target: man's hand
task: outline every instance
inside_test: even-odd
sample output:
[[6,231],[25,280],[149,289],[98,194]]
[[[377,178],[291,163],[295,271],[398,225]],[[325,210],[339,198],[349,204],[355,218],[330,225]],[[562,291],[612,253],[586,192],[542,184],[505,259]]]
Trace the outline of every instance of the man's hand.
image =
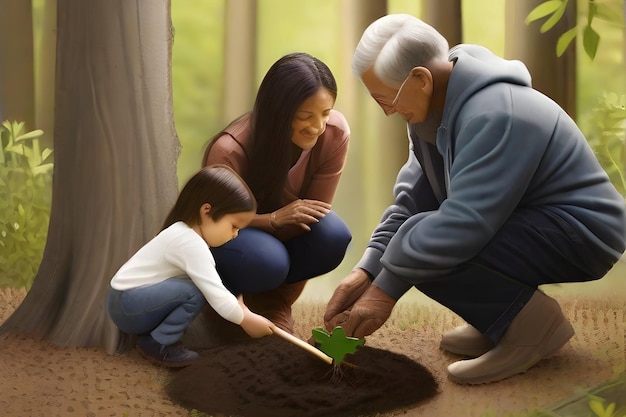
[[347,319],[347,313],[352,307],[356,300],[360,298],[370,286],[371,282],[367,274],[363,269],[357,268],[344,278],[334,292],[327,305],[326,311],[324,315],[324,322],[326,330],[330,333],[337,326],[342,325]]
[[362,297],[356,301],[350,311],[345,313],[345,322],[340,324],[345,332],[346,336],[360,338],[370,335],[384,324],[389,317],[396,302],[396,300],[388,295],[375,285],[370,285]]

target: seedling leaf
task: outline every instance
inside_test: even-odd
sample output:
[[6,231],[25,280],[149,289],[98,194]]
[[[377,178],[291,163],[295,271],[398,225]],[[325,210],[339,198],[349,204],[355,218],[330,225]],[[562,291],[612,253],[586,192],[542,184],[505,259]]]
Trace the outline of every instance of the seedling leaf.
[[339,365],[343,362],[345,355],[355,353],[358,347],[364,344],[364,339],[362,339],[351,337],[347,337],[344,330],[341,326],[337,326],[332,331],[330,335],[324,328],[314,328],[312,331],[313,338],[319,345],[320,350],[333,358],[335,365]]

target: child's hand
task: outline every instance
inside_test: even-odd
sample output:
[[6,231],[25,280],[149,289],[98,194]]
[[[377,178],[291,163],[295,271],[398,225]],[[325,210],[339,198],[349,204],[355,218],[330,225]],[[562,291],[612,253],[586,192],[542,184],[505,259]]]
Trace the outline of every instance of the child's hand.
[[244,318],[240,325],[246,333],[250,336],[254,338],[258,338],[270,335],[273,333],[272,328],[274,325],[269,320],[264,317],[252,312],[248,309],[244,309]]
[[254,338],[258,338],[270,335],[273,333],[272,329],[274,325],[271,321],[262,316],[252,312],[247,307],[243,302],[243,298],[239,295],[238,299],[239,303],[242,307],[244,312],[244,318],[240,325],[245,332],[250,336]]

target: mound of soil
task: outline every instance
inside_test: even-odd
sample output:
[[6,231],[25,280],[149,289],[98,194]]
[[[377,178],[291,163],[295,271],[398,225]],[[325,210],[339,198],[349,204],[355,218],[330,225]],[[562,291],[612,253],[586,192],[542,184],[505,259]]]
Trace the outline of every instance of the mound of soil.
[[408,357],[388,351],[364,346],[360,347],[355,354],[346,356],[345,363],[336,369],[307,352],[277,337],[272,336],[199,352],[202,357],[195,363],[174,373],[171,380],[165,389],[172,401],[185,407],[211,414],[242,417],[340,417],[369,416],[378,413],[415,405],[437,394],[438,386],[432,374],[425,368]]

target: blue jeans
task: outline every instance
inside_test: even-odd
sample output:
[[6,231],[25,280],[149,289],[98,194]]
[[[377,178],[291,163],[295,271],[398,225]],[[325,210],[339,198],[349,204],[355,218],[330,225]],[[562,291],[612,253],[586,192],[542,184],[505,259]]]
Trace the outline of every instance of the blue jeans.
[[107,309],[111,318],[121,331],[134,335],[142,335],[150,333],[155,340],[164,345],[170,345],[179,341],[192,321],[207,303],[203,295],[193,282],[187,278],[175,277],[159,283],[121,291],[110,289],[107,299]]
[[552,283],[579,282],[595,280],[604,276],[615,262],[599,251],[553,209],[521,208],[514,212],[509,219],[476,257],[449,274],[425,279],[417,278],[415,287],[426,295],[452,310],[494,341],[498,341],[511,322],[532,296],[539,285]]
[[347,226],[332,210],[317,223],[311,225],[311,231],[283,242],[271,235],[259,229],[247,228],[240,230],[238,237],[219,247],[211,248],[220,277],[227,288],[235,294],[265,292],[276,288],[285,283],[289,284],[309,279],[329,272],[336,268],[342,261],[352,236]]

